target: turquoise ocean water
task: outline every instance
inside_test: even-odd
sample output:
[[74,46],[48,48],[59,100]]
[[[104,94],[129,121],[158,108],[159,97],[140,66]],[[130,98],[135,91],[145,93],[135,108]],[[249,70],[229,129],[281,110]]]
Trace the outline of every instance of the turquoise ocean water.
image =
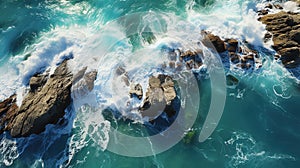
[[[182,26],[191,25],[198,30],[205,29],[224,37],[232,37],[241,40],[246,39],[258,50],[264,64],[260,70],[245,72],[225,67],[225,72],[235,75],[240,81],[239,85],[235,88],[228,88],[223,115],[218,126],[209,139],[202,143],[198,141],[197,135],[201,129],[210,104],[210,79],[202,79],[199,85],[201,96],[199,115],[193,127],[196,133],[189,143],[181,141],[170,149],[162,153],[148,157],[134,158],[118,155],[106,150],[109,139],[107,135],[108,127],[113,125],[123,132],[129,132],[139,137],[143,130],[143,126],[128,122],[113,123],[102,115],[101,111],[94,111],[86,107],[69,107],[65,116],[67,120],[61,125],[49,126],[44,133],[26,138],[16,139],[11,138],[7,133],[0,135],[0,167],[148,167],[198,167],[273,167],[300,167],[300,115],[299,111],[300,95],[299,81],[273,59],[274,52],[267,49],[268,45],[262,43],[263,27],[257,20],[255,12],[266,1],[250,0],[181,0],[85,0],[49,0],[43,1],[35,0],[30,1],[2,0],[0,6],[0,101],[16,92],[21,95],[26,87],[30,76],[36,73],[55,66],[58,60],[70,56],[74,57],[72,64],[73,72],[82,67],[85,60],[90,69],[97,69],[99,73],[95,86],[96,98],[97,103],[103,103],[119,101],[110,95],[105,82],[113,80],[109,70],[116,68],[119,56],[127,60],[144,57],[144,54],[153,57],[138,65],[134,63],[129,63],[131,70],[135,68],[146,70],[145,66],[151,66],[157,60],[155,56],[156,49],[150,45],[149,50],[142,50],[148,46],[142,43],[142,33],[134,35],[117,43],[115,48],[104,58],[99,47],[108,40],[99,35],[103,29],[110,29],[115,38],[120,33],[127,33],[124,28],[109,24],[118,18],[139,12],[149,12],[163,13],[166,22],[158,28],[172,27],[173,23],[178,23]],[[166,33],[168,37],[176,36],[188,41],[190,32],[182,33],[170,31]],[[157,43],[164,44],[164,35],[154,34]],[[93,61],[89,60],[94,56],[98,57]],[[155,23],[151,18],[147,21]],[[135,53],[139,49],[143,51]]]

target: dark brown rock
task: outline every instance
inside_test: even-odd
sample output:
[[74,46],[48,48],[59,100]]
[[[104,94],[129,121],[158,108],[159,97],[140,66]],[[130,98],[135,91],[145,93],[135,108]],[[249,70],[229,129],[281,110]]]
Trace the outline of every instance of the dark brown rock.
[[[284,66],[288,68],[295,67],[300,65],[298,60],[300,59],[300,55],[299,51],[300,45],[300,14],[290,12],[286,12],[282,11],[281,12],[274,14],[270,14],[262,17],[260,20],[262,23],[266,24],[266,28],[272,35],[273,33],[273,40],[272,38],[274,45],[272,46],[277,52],[277,53],[281,55],[280,57]],[[276,8],[280,8],[277,4]]]
[[94,86],[94,80],[95,82],[97,75],[97,71],[95,70],[91,70],[93,71],[85,72],[87,71],[87,67],[86,67],[82,69],[73,76],[72,85],[72,95],[74,98],[78,98],[83,97],[87,95],[93,90]]
[[85,81],[87,87],[89,91],[92,91],[94,87],[94,82],[96,79],[97,75],[97,71],[96,70],[92,70],[94,71],[87,72],[83,77]]
[[[183,62],[188,70],[192,69],[196,69],[200,67],[203,63],[202,64],[202,60],[200,56],[203,55],[203,51],[200,49],[198,49],[194,51],[189,50],[182,52],[184,51],[179,52],[181,53],[180,58],[180,62]],[[182,68],[182,63],[179,64],[178,63],[176,69],[178,70]],[[172,63],[172,62],[173,61],[169,62]],[[173,68],[174,66],[174,65],[172,66]],[[170,66],[171,67],[171,63]]]
[[30,85],[31,89],[24,99],[20,108],[18,109],[15,103],[15,98],[10,100],[11,104],[9,110],[5,110],[5,116],[1,118],[1,121],[2,131],[9,131],[12,137],[21,137],[28,136],[32,134],[39,134],[45,130],[45,126],[49,124],[53,124],[57,123],[60,118],[64,116],[64,111],[71,102],[71,98],[72,74],[68,70],[67,65],[67,61],[63,61],[56,69],[54,73],[50,77],[46,82],[41,74],[33,77],[30,81]]
[[11,121],[12,117],[16,114],[18,110],[18,106],[16,104],[16,95],[13,95],[1,102],[0,103],[0,134],[2,134],[5,130],[5,124]]
[[273,5],[270,3],[266,5],[265,8],[273,9]]
[[267,15],[269,11],[266,9],[264,9],[257,12],[259,13],[257,14],[262,15]]
[[291,48],[285,48],[278,51],[281,56],[281,59],[283,63],[286,63],[296,59],[299,58],[299,53],[300,55],[299,48],[297,47],[293,47]]
[[250,54],[243,57],[243,58],[248,61],[254,61],[254,55],[252,54]]
[[74,84],[81,80],[83,77],[87,69],[87,67],[85,67],[82,69],[73,76],[73,82],[72,80],[73,84]]
[[300,29],[296,29],[298,30],[294,30],[290,31],[289,35],[291,39],[298,43],[299,45],[300,43]]
[[31,92],[35,92],[37,90],[46,83],[48,74],[45,75],[41,74],[36,74],[38,75],[33,75],[35,76],[31,77],[29,84],[31,91]]
[[205,35],[204,41],[203,39],[203,44],[210,48],[214,48],[220,53],[226,51],[225,47],[225,43],[221,38],[210,33],[204,32],[201,33]]
[[240,56],[238,54],[234,53],[230,53],[230,61],[235,64],[239,62],[240,62]]
[[284,8],[280,5],[278,4],[276,4],[273,6],[277,9],[282,9]]
[[226,49],[230,52],[236,52],[238,47],[238,41],[234,39],[230,39],[226,42],[228,43],[228,47]]
[[181,56],[184,57],[190,56],[191,57],[197,55],[197,53],[190,50],[185,51],[187,52],[181,52]]
[[272,38],[272,34],[268,32],[267,32],[264,37],[264,42],[266,42],[270,40]]

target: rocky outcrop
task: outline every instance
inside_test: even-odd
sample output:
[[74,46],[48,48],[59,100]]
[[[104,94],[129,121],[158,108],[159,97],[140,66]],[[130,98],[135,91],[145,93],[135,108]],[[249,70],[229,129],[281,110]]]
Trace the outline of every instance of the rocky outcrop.
[[251,49],[247,46],[247,42],[242,43],[234,39],[227,39],[225,40],[226,44],[226,50],[228,51],[227,54],[229,57],[230,63],[236,67],[246,70],[253,70],[261,68],[262,64],[262,61],[257,51]]
[[13,116],[15,116],[18,111],[18,106],[16,104],[16,95],[13,95],[11,96],[5,100],[1,102],[0,103],[0,134],[2,134],[5,130],[5,125],[6,123],[10,123],[13,118]]
[[132,84],[130,85],[130,89],[129,93],[131,98],[135,96],[139,98],[137,99],[140,99],[141,100],[143,96],[143,90],[141,85],[139,84]]
[[1,114],[1,131],[9,131],[12,137],[21,137],[28,136],[32,134],[38,134],[44,131],[47,124],[53,124],[57,123],[60,118],[64,116],[66,107],[70,105],[71,101],[71,97],[72,75],[68,70],[67,65],[67,61],[63,61],[56,69],[54,73],[48,78],[47,75],[37,75],[33,76],[30,80],[30,91],[25,97],[20,108],[18,109],[15,103],[15,96],[13,96],[1,103],[1,107],[3,106]]
[[[151,76],[149,80],[149,88],[147,89],[145,102],[153,103],[154,102],[157,100],[158,101],[162,101],[163,98],[166,103],[166,104],[170,104],[172,100],[176,97],[176,93],[175,92],[173,79],[169,76],[160,74],[158,77]],[[159,93],[163,93],[161,94],[153,95],[153,93],[157,93],[155,92]]]
[[[176,114],[176,110],[173,108],[172,104],[177,95],[175,91],[175,85],[173,80],[170,76],[164,75],[161,74],[156,77],[152,75],[149,79],[149,86],[148,86],[142,106],[140,108],[141,113],[143,117],[148,117],[150,121],[153,120],[160,115],[163,111],[170,117],[174,116]],[[138,91],[142,90],[142,86],[140,84],[134,85],[139,88]],[[135,90],[137,89],[132,89]]]
[[231,64],[236,67],[239,68],[246,70],[252,69],[252,70],[260,68],[262,65],[262,61],[259,56],[257,52],[251,49],[247,46],[247,42],[241,42],[235,39],[227,39],[223,40],[219,37],[208,32],[204,31],[202,31],[202,35],[204,35],[204,39],[203,44],[208,47],[214,49],[222,55],[227,55],[229,58],[230,64]]
[[231,74],[227,74],[229,75],[226,75],[226,83],[229,88],[234,88],[238,85],[239,81],[236,77]]
[[[188,50],[184,52],[183,51],[181,52],[179,60],[185,64],[187,69],[189,70],[192,69],[198,69],[201,65],[202,67],[203,63],[202,60],[200,56],[203,55],[203,51],[201,50],[194,51]],[[183,66],[182,65],[182,64],[179,66],[177,64],[177,67]],[[179,70],[179,68],[176,69]]]
[[281,11],[281,12],[274,14],[269,14],[261,17],[259,20],[266,25],[266,29],[272,34],[272,38],[274,45],[272,46],[277,53],[281,56],[280,58],[284,66],[288,68],[292,68],[296,67],[300,65],[300,14],[296,13]]
[[[201,42],[208,48],[219,53],[223,62],[228,62],[228,66],[229,65],[235,68],[246,70],[253,70],[258,69],[262,67],[262,60],[259,55],[258,52],[252,49],[253,47],[245,41],[241,41],[234,39],[222,39],[218,36],[206,31],[201,31],[203,38]],[[162,66],[163,69],[168,68],[176,72],[180,71],[184,69],[189,70],[198,70],[203,64],[203,60],[205,56],[201,48],[197,48],[193,49],[175,48],[165,48],[164,51],[166,51],[170,62],[163,65]]]
[[[203,31],[200,33],[205,36],[204,37],[203,44],[211,48],[214,47],[219,53],[224,52],[226,51],[225,46],[225,44],[223,40],[218,36],[216,36],[210,33]],[[213,46],[210,45],[212,44]]]

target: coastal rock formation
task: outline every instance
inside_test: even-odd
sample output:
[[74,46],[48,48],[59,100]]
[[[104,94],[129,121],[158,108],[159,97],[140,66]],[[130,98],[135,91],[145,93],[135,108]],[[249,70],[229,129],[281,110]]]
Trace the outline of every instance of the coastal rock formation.
[[170,117],[174,116],[176,114],[176,110],[172,107],[172,104],[177,95],[175,91],[174,84],[175,86],[173,79],[169,76],[160,74],[157,77],[153,76],[149,78],[149,83],[143,104],[140,110],[143,116],[149,117],[150,119],[154,119],[163,111]]
[[5,128],[5,124],[11,120],[16,114],[18,110],[18,107],[16,103],[16,95],[13,95],[1,102],[0,103],[0,134],[2,134],[4,132]]
[[28,136],[32,134],[38,134],[44,131],[47,124],[54,124],[58,122],[60,118],[64,116],[66,107],[71,103],[71,97],[72,75],[68,70],[67,65],[67,61],[63,61],[56,69],[54,73],[48,78],[47,75],[37,75],[33,76],[30,80],[30,91],[25,97],[20,108],[18,109],[15,103],[15,95],[9,98],[2,102],[0,106],[1,112],[1,119],[0,121],[1,131],[9,131],[12,137],[21,137]]
[[[225,46],[225,44],[223,40],[218,36],[212,34],[205,31],[202,31],[201,34],[204,35],[205,35],[205,37],[203,41],[204,45],[205,45],[211,48],[214,47],[219,53],[224,52],[226,51]],[[210,45],[212,44],[213,46]]]
[[266,25],[266,29],[272,34],[272,38],[274,45],[272,46],[277,52],[281,57],[282,58],[280,58],[284,66],[288,68],[292,68],[296,67],[300,65],[300,14],[296,13],[281,11],[281,12],[273,14],[269,14],[261,17],[259,20],[260,21]]
[[87,67],[85,67],[76,74],[74,76],[72,82],[72,94],[73,98],[78,98],[83,97],[87,95],[88,95],[88,93],[92,91],[94,87],[94,82],[96,79],[98,71],[94,70],[87,72]]
[[237,67],[246,70],[253,70],[261,68],[262,64],[262,61],[257,51],[250,49],[247,45],[247,43],[239,44],[241,43],[234,39],[228,39],[230,40],[226,40],[227,49],[229,58],[231,63]]
[[193,69],[198,69],[199,67],[203,65],[203,63],[201,57],[203,55],[202,50],[192,51],[190,50],[188,50],[184,52],[181,52],[179,60],[180,60],[180,61],[185,63],[186,67],[188,70]]
[[139,84],[132,84],[130,85],[130,89],[129,93],[131,98],[134,96],[139,97],[137,98],[141,100],[143,96],[143,90],[141,85]]
[[[246,70],[252,69],[252,70],[260,68],[262,65],[262,61],[259,56],[257,52],[251,49],[247,46],[247,42],[241,42],[235,39],[227,39],[223,40],[219,37],[208,32],[202,30],[202,34],[206,36],[205,37],[203,43],[203,44],[210,48],[215,48],[217,52],[221,54],[222,55],[227,55],[229,58],[231,64],[238,68],[240,68]],[[211,39],[211,42],[207,41]]]
[[236,77],[231,74],[227,74],[229,75],[226,75],[226,83],[228,87],[233,88],[234,88],[238,85],[239,81]]
[[[223,62],[228,62],[228,65],[234,68],[246,70],[253,70],[258,69],[262,67],[262,60],[258,52],[252,49],[253,47],[252,45],[247,43],[247,41],[240,41],[236,39],[222,39],[218,36],[206,31],[200,31],[204,38],[198,43],[204,45],[208,48],[214,51],[215,50],[220,56]],[[206,59],[202,49],[198,48],[191,49],[179,48],[165,48],[164,51],[166,51],[170,62],[163,65],[162,66],[163,69],[168,68],[176,72],[183,70],[184,68],[187,70],[199,70],[203,64],[203,59]]]

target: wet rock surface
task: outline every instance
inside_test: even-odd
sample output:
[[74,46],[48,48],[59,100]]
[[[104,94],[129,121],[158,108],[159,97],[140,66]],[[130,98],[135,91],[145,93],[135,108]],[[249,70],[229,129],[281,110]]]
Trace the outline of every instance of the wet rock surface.
[[143,96],[143,90],[141,85],[139,84],[132,84],[130,85],[130,89],[129,93],[131,98],[135,96],[139,98],[137,99],[140,99],[141,100]]
[[142,107],[140,109],[142,116],[146,116],[150,118],[150,119],[154,119],[156,117],[163,111],[170,117],[174,116],[176,114],[176,110],[173,108],[172,104],[175,99],[177,96],[175,89],[175,85],[173,80],[170,76],[161,74],[161,75],[156,76],[158,77],[153,76],[149,78],[149,85],[146,92],[145,99],[144,99]]
[[270,14],[263,16],[258,20],[262,22],[262,23],[266,25],[266,30],[269,31],[272,36],[272,40],[274,44],[272,47],[273,47],[276,52],[280,55],[280,58],[283,64],[286,68],[291,68],[298,67],[300,64],[300,14],[298,13],[288,12],[282,11],[274,14]]
[[204,45],[208,46],[208,47],[212,48],[214,47],[219,53],[224,52],[226,51],[225,46],[226,48],[225,43],[220,37],[215,35],[208,32],[202,31],[201,34],[205,35],[205,37],[203,41]]
[[11,121],[16,114],[18,110],[18,107],[16,103],[16,95],[13,95],[1,102],[0,103],[0,134],[1,134],[5,131],[5,127],[6,123],[12,122]]
[[94,86],[94,82],[96,79],[98,73],[97,70],[87,71],[87,67],[84,68],[74,75],[72,82],[72,94],[73,98],[77,98],[86,96],[86,95],[93,90]]
[[9,131],[12,137],[23,137],[28,136],[32,134],[38,134],[44,131],[47,124],[54,124],[58,122],[60,118],[64,116],[65,112],[64,111],[71,102],[71,98],[72,74],[68,70],[67,65],[67,61],[63,61],[56,69],[54,73],[48,78],[47,75],[36,75],[31,78],[30,83],[30,90],[23,100],[22,104],[19,109],[16,104],[15,95],[7,99],[1,103],[1,118],[0,123],[1,131]]
[[[205,45],[210,48],[215,49],[221,56],[222,57],[227,57],[229,61],[229,64],[235,66],[233,67],[240,68],[246,70],[253,70],[261,68],[262,64],[262,61],[257,51],[251,49],[246,41],[242,42],[235,39],[227,39],[223,40],[219,37],[208,32],[204,33],[207,37],[204,38],[204,45]],[[211,43],[208,42],[207,39],[212,39]],[[214,42],[214,41],[218,41],[219,42]],[[202,33],[203,34],[203,30]]]

